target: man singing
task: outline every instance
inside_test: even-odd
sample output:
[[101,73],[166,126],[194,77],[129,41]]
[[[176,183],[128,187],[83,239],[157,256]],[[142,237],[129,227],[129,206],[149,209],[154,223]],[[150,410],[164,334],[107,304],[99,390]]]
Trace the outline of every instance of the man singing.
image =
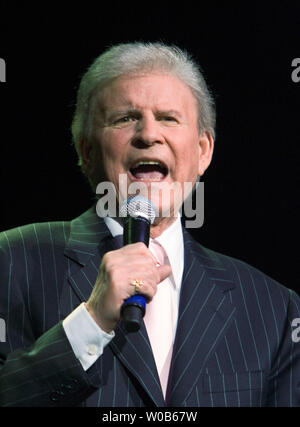
[[[6,342],[0,342],[0,405],[5,406],[230,406],[300,406],[300,344],[293,337],[295,320],[300,318],[300,296],[244,262],[212,251],[197,243],[183,226],[179,214],[186,182],[194,186],[210,164],[213,152],[215,120],[214,102],[198,67],[189,55],[177,48],[158,43],[128,43],[112,47],[97,58],[81,79],[72,127],[73,138],[81,167],[95,193],[99,183],[108,182],[115,188],[116,206],[121,204],[120,176],[126,179],[125,199],[132,185],[140,186],[158,213],[151,227],[149,248],[142,242],[122,246],[123,222],[118,209],[102,219],[97,213],[96,205],[73,221],[31,224],[1,233],[0,244],[0,317],[6,320]],[[146,314],[138,332],[127,332],[122,321],[121,309],[125,300],[138,292],[146,297]],[[170,197],[162,197],[158,189],[170,188]]]

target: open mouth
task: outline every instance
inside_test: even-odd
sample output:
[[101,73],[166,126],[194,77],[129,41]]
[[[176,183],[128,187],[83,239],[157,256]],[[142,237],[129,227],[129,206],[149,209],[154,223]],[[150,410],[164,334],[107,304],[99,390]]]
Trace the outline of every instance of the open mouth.
[[130,169],[130,173],[135,180],[152,181],[162,181],[168,174],[168,168],[165,164],[160,161],[146,160],[136,162]]

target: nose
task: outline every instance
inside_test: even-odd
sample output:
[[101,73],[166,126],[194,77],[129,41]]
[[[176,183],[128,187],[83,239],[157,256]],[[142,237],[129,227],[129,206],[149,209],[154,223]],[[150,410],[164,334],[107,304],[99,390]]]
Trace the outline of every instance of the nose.
[[133,139],[133,144],[137,147],[151,146],[157,143],[163,143],[164,139],[161,133],[159,123],[154,117],[143,117],[137,124],[136,132]]

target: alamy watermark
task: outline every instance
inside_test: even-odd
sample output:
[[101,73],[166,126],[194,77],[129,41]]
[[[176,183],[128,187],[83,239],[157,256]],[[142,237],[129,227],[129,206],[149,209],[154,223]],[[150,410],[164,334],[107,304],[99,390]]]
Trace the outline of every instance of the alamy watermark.
[[[123,202],[130,197],[138,195],[147,198],[152,202],[155,207],[160,206],[159,217],[169,217],[174,216],[178,212],[185,217],[185,228],[200,228],[204,222],[204,182],[196,182],[193,186],[193,182],[185,182],[183,186],[180,182],[169,183],[162,181],[154,181],[147,185],[145,182],[139,181],[131,182],[128,187],[127,174],[119,174],[118,197],[115,185],[111,182],[107,181],[99,183],[96,189],[96,194],[100,196],[96,206],[96,212],[99,217],[104,217],[108,216],[115,217],[120,216],[120,209]],[[117,213],[117,199],[119,202],[119,209]]]
[[2,58],[0,58],[0,82],[6,82],[6,63],[4,59]]
[[300,82],[300,58],[294,58],[292,61],[291,66],[294,68],[292,72],[291,77],[293,82],[296,83]]
[[6,324],[4,319],[0,318],[0,343],[2,342],[6,342]]
[[295,344],[296,343],[300,342],[300,318],[294,318],[291,325],[296,328],[292,331],[292,340]]

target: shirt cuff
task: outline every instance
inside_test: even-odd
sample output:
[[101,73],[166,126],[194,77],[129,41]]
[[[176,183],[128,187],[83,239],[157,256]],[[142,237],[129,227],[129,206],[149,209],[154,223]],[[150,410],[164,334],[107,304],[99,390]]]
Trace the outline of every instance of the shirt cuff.
[[82,303],[62,321],[63,327],[76,357],[80,362],[85,371],[101,356],[105,347],[112,339],[115,335],[114,331],[107,333],[101,329],[90,315],[85,307],[84,303]]

